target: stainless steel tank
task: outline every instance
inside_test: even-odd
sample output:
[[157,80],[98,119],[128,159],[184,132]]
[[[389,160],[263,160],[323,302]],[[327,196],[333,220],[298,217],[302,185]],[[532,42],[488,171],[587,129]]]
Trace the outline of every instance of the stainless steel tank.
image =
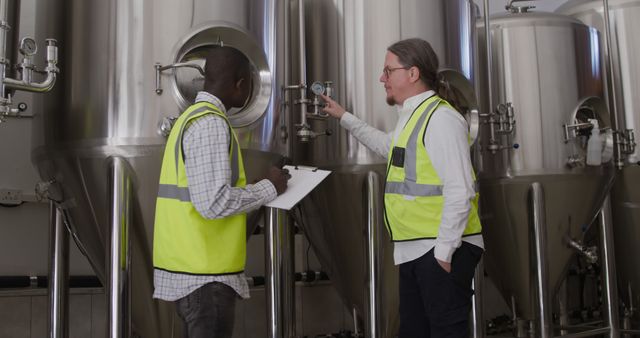
[[[613,77],[607,72],[609,96],[611,96],[611,82],[615,85],[616,94],[614,100],[616,107],[617,118],[620,130],[633,129],[637,136],[640,132],[640,66],[637,61],[640,57],[639,41],[637,35],[640,30],[640,23],[637,19],[640,14],[640,0],[609,0],[609,7],[611,42],[611,58],[613,62]],[[640,240],[640,195],[638,189],[640,178],[640,153],[637,146],[635,151],[626,158],[626,166],[617,172],[616,181],[612,190],[612,202],[616,255],[616,265],[621,297],[627,307],[640,302],[640,255],[637,244]],[[601,43],[604,43],[605,26],[602,1],[581,0],[583,1],[570,1],[558,8],[557,12],[574,17],[584,23],[597,29],[601,34]],[[632,313],[637,319],[638,312]]]
[[[430,42],[439,57],[441,68],[450,70],[454,82],[473,88],[475,56],[475,7],[471,1],[459,0],[397,1],[380,0],[356,1],[332,0],[305,0],[303,4],[306,48],[306,82],[329,80],[334,81],[334,98],[358,117],[376,128],[389,132],[393,131],[397,120],[396,108],[386,105],[383,85],[379,82],[387,47],[398,40],[414,37],[422,38]],[[343,129],[336,120],[310,116],[309,120],[313,131],[333,130],[333,135],[319,137],[309,143],[295,145],[293,156],[296,161],[334,171],[302,204],[304,230],[321,262],[348,308],[355,308],[362,318],[366,307],[365,295],[367,291],[366,277],[365,232],[367,205],[364,197],[367,172],[374,171],[385,177],[385,160],[369,150]],[[381,337],[392,337],[397,334],[398,314],[398,284],[397,269],[393,264],[393,247],[384,229],[382,253]],[[294,54],[298,48],[296,35],[300,29],[294,27],[292,37]],[[300,66],[294,57],[294,79],[300,78]],[[471,107],[476,102],[471,89],[468,100]],[[300,26],[300,20],[294,19],[293,23]],[[294,8],[299,5],[298,1],[293,1]]]
[[[539,182],[543,192],[547,228],[542,247],[547,257],[548,273],[545,279],[551,291],[556,290],[566,271],[568,263],[574,252],[568,245],[570,241],[580,241],[599,210],[612,181],[612,140],[608,112],[602,99],[604,94],[598,32],[574,19],[556,14],[525,11],[502,14],[490,17],[492,73],[487,75],[486,66],[478,70],[483,86],[491,75],[493,95],[489,101],[487,86],[478,88],[482,104],[480,137],[475,149],[476,165],[479,172],[481,217],[486,246],[485,267],[507,302],[515,301],[515,312],[521,318],[534,319],[536,265],[530,192],[532,183]],[[596,122],[601,129],[598,133],[602,139],[602,165],[586,165],[588,140]],[[486,64],[484,25],[479,25],[481,65]]]
[[287,146],[278,136],[281,113],[280,90],[284,76],[283,1],[208,1],[200,0],[185,2],[146,0],[133,2],[124,0],[94,1],[47,1],[38,1],[37,10],[42,18],[55,15],[58,21],[36,20],[39,32],[59,39],[64,47],[61,64],[64,74],[57,95],[46,95],[37,105],[40,113],[35,121],[33,159],[44,181],[54,182],[49,189],[50,195],[64,211],[77,242],[105,286],[109,283],[110,235],[109,215],[115,211],[111,201],[108,172],[109,158],[120,157],[132,179],[131,222],[129,231],[131,268],[132,332],[143,337],[171,337],[179,326],[172,322],[173,306],[153,299],[152,244],[155,201],[165,138],[161,133],[170,127],[170,117],[176,117],[193,100],[196,90],[202,87],[202,78],[194,68],[165,68],[176,63],[188,62],[202,65],[202,49],[215,44],[236,47],[251,60],[253,65],[253,92],[246,108],[229,118],[238,129],[249,181],[253,180],[278,153],[286,154]]

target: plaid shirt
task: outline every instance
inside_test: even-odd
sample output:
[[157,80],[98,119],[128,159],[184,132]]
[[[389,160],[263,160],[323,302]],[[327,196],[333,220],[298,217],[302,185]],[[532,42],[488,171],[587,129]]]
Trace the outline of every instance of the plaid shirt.
[[[185,160],[185,167],[191,200],[197,211],[204,217],[208,219],[220,218],[256,209],[274,199],[277,195],[275,187],[266,179],[242,188],[231,187],[231,169],[228,152],[231,134],[226,122],[218,116],[209,114],[195,120],[186,127],[183,138],[183,145]],[[215,276],[180,274],[154,269],[154,281],[155,289],[153,297],[169,301],[173,301],[184,297],[205,284],[212,282],[224,283],[232,288],[243,298],[249,298],[249,290],[244,273]],[[226,114],[226,109],[219,99],[206,92],[199,92],[196,98],[196,102],[209,102],[213,104]]]

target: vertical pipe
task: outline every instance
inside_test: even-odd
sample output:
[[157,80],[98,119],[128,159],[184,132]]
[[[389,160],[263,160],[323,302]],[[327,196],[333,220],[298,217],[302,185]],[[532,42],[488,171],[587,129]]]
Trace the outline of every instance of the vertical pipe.
[[[557,296],[559,308],[560,315],[559,316],[559,323],[561,327],[568,327],[570,324],[569,320],[568,305],[568,281],[566,278],[562,283],[558,292]],[[569,331],[563,328],[560,332],[561,335],[565,335],[569,334]]]
[[131,179],[126,160],[119,157],[110,158],[109,186],[110,205],[109,224],[109,235],[110,243],[107,255],[107,264],[109,271],[108,284],[108,295],[109,299],[108,310],[108,338],[127,338],[131,336],[130,327],[131,315],[130,306],[130,263],[129,230],[131,222],[131,206],[132,192]]
[[533,226],[533,231],[536,274],[535,273],[536,288],[538,299],[538,312],[539,330],[537,337],[544,338],[548,338],[552,337],[551,306],[548,283],[548,269],[546,237],[547,236],[545,206],[544,191],[540,182],[533,182],[530,187],[530,203]]
[[69,245],[69,234],[65,226],[62,212],[56,207],[54,202],[50,202],[50,241],[49,274],[49,283],[48,287],[50,315],[48,325],[49,338],[64,338],[68,337],[68,297],[69,287],[68,283]]
[[[489,110],[487,114],[491,113],[493,109],[493,102],[492,71],[492,53],[491,36],[490,21],[489,0],[484,0],[484,20],[486,51],[485,49],[486,56],[486,60],[487,96]],[[493,138],[493,132],[492,135]]]
[[[609,108],[611,115],[613,127],[616,131],[620,131],[620,123],[618,119],[617,95],[616,97],[617,92],[614,69],[614,64],[611,47],[611,33],[608,0],[603,0],[603,10],[605,34],[605,48],[604,52],[605,60],[608,69],[609,77],[609,83],[611,91],[609,98]],[[624,166],[624,162],[622,158],[622,152],[620,148],[620,135],[616,132],[614,135],[614,145],[615,157],[614,159],[618,168],[622,168]]]
[[382,312],[381,307],[381,285],[380,281],[381,271],[381,258],[380,220],[379,211],[381,210],[380,199],[381,193],[379,176],[375,171],[370,171],[367,176],[365,193],[367,202],[367,223],[366,232],[367,240],[366,244],[367,256],[367,276],[368,286],[366,298],[367,303],[366,324],[368,338],[377,338],[382,336],[381,328],[382,320],[381,316]]
[[473,281],[473,285],[474,293],[472,299],[472,338],[485,338],[484,327],[483,298],[484,269],[483,264],[483,259],[482,257],[476,268]]
[[599,217],[601,225],[601,243],[603,255],[603,262],[602,275],[605,288],[605,294],[606,318],[610,331],[609,337],[614,338],[619,338],[620,334],[618,304],[618,298],[617,281],[615,271],[615,259],[614,255],[612,221],[610,197],[608,194],[603,204]]
[[5,89],[4,80],[6,76],[7,52],[7,39],[8,31],[10,28],[8,24],[9,9],[9,0],[0,0],[0,105],[5,105],[8,101],[6,97]]
[[286,212],[281,209],[267,207],[265,215],[265,268],[266,280],[265,286],[266,294],[268,330],[267,334],[268,338],[291,338],[295,336],[295,318],[294,285],[293,238],[293,232],[287,221]]
[[300,98],[301,102],[300,107],[301,107],[300,114],[301,123],[304,127],[307,123],[307,119],[306,114],[307,114],[306,91],[306,44],[305,35],[306,29],[305,16],[305,6],[304,4],[305,0],[299,0],[298,16],[299,24],[299,60],[300,82],[301,87],[300,90]]

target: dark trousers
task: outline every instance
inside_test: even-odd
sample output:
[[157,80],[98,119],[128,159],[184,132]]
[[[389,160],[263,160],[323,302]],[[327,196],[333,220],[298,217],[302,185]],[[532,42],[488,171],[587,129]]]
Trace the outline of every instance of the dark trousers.
[[432,250],[416,260],[401,264],[399,268],[400,320],[400,338],[454,338],[469,337],[469,316],[471,308],[472,285],[475,269],[483,252],[481,248],[462,241],[461,247],[456,250],[453,256],[451,273],[447,273],[439,264],[434,257]]
[[231,287],[221,283],[213,282],[205,285],[199,288],[190,294],[180,299],[175,302],[178,315],[184,322],[184,338],[221,338],[232,337],[234,323],[235,305],[237,294]]

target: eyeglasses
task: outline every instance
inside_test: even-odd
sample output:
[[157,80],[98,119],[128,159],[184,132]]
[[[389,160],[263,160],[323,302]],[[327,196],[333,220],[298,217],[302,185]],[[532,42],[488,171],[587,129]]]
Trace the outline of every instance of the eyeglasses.
[[410,67],[393,67],[395,68],[384,67],[383,69],[383,73],[385,77],[385,78],[389,78],[389,77],[393,71],[397,70],[402,69],[406,70],[412,68]]

